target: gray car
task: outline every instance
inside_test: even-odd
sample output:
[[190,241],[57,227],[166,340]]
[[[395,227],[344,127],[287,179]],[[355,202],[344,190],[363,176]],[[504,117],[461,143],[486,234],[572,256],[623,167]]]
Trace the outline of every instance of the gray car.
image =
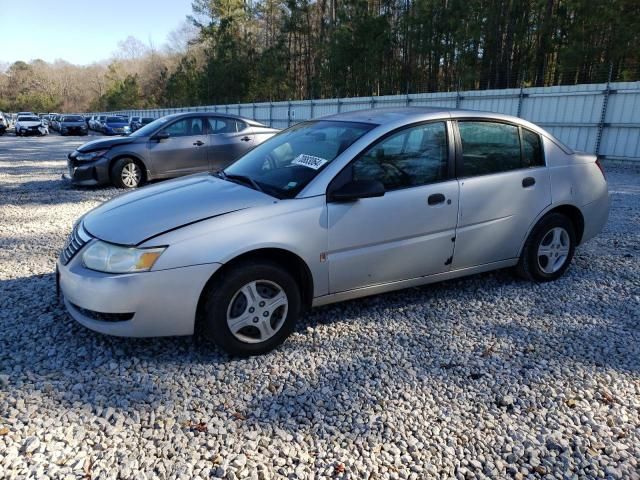
[[135,188],[148,181],[169,178],[223,168],[256,145],[273,136],[278,130],[267,127],[255,121],[233,115],[208,113],[185,113],[166,116],[152,122],[124,137],[97,140],[84,144],[68,156],[68,173],[63,176],[75,184],[86,186],[109,184],[122,188]]
[[84,117],[80,115],[64,115],[60,117],[57,128],[61,136],[70,135],[88,135],[88,128]]
[[607,182],[596,156],[575,152],[534,124],[510,116],[470,111],[412,108],[350,112],[299,124],[271,138],[217,174],[196,175],[147,187],[106,202],[80,219],[58,261],[59,283],[68,312],[80,323],[102,333],[124,336],[186,335],[199,331],[232,354],[248,355],[266,352],[281,343],[291,332],[299,316],[306,308],[512,266],[522,277],[539,283],[558,279],[568,268],[576,247],[598,234],[606,223],[609,209]]

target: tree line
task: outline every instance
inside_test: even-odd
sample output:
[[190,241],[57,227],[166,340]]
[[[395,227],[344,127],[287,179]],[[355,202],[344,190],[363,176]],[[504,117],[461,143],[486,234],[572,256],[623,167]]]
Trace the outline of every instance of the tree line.
[[81,68],[61,62],[50,64],[41,61],[13,63],[0,78],[0,109],[28,108],[40,111],[98,111],[132,108],[172,107],[247,102],[537,86],[634,80],[640,79],[640,2],[636,0],[611,0],[603,3],[590,0],[194,0],[187,26],[175,33],[163,51],[148,49],[131,37],[121,45],[120,56],[106,63]]

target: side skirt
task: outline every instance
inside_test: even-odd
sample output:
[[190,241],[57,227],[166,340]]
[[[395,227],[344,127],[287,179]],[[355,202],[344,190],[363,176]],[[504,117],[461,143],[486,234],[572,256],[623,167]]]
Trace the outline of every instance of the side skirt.
[[408,288],[415,287],[456,278],[514,266],[518,264],[518,258],[515,258],[473,267],[469,267],[411,279],[373,285],[369,286],[317,297],[313,301],[312,306],[315,307],[368,296]]

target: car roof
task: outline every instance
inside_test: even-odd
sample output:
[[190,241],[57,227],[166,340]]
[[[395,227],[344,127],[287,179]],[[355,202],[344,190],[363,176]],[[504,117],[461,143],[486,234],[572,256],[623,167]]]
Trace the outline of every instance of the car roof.
[[193,116],[213,116],[226,118],[239,120],[253,126],[260,126],[264,127],[265,125],[255,120],[244,117],[237,115],[228,113],[224,113],[212,111],[204,111],[200,112],[190,112],[171,114],[166,117],[177,118]]
[[368,123],[378,125],[419,122],[445,118],[458,119],[472,119],[504,121],[520,125],[547,137],[559,146],[567,153],[572,153],[572,150],[548,132],[528,121],[514,116],[491,112],[440,107],[390,107],[384,108],[350,111],[327,116],[320,118],[324,120],[348,121]]

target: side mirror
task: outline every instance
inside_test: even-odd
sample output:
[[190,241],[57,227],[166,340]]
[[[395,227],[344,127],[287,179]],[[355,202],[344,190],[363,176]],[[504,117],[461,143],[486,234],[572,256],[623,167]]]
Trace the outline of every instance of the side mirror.
[[160,140],[165,140],[169,138],[170,138],[170,134],[167,132],[160,132],[158,133],[157,133],[151,137],[151,140],[162,141]]
[[363,198],[382,197],[385,193],[385,188],[383,184],[376,180],[362,180],[358,181],[352,181],[329,193],[329,200],[336,202],[348,202]]

